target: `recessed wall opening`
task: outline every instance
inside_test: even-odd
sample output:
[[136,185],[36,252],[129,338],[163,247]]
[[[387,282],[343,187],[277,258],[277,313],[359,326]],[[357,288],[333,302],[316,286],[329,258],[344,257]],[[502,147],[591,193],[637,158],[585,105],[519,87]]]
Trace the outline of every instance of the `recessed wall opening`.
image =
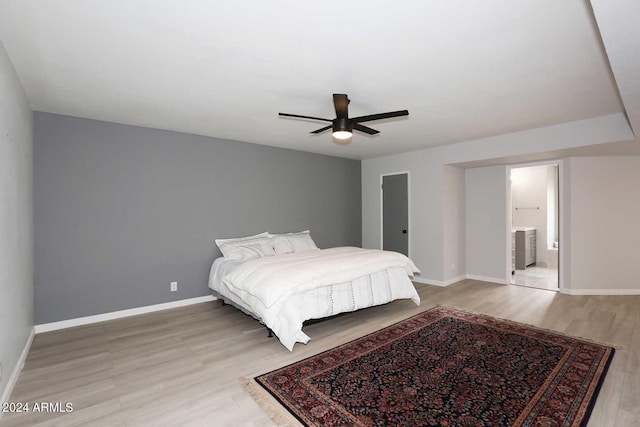
[[559,193],[559,163],[551,163],[522,167],[511,167],[510,172],[510,211],[511,243],[509,248],[511,252],[511,267],[510,284],[559,291],[559,252],[560,248]]

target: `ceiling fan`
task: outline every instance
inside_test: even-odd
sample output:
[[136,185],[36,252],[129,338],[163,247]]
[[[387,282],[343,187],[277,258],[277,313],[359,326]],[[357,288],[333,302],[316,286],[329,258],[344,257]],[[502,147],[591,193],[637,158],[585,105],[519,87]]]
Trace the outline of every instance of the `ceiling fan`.
[[348,104],[350,103],[347,94],[333,94],[333,98],[336,115],[336,119],[330,119],[308,116],[284,113],[279,113],[279,116],[310,119],[330,122],[332,124],[311,132],[311,134],[318,134],[332,128],[334,138],[341,140],[346,140],[351,138],[353,129],[371,135],[379,134],[379,131],[363,125],[360,123],[371,121],[409,115],[408,110],[402,110],[396,111],[349,118],[348,113]]

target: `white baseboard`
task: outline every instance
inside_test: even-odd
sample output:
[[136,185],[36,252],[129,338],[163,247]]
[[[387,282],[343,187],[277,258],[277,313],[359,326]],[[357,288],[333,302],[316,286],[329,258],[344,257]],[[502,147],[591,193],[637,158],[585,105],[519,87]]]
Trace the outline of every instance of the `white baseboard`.
[[[23,368],[31,346],[35,333],[35,326],[31,331],[20,356],[14,368],[6,386],[3,392],[1,397],[0,402],[8,402],[9,399],[14,387]],[[2,411],[0,411],[0,418],[2,415]]]
[[35,325],[35,333],[41,333],[78,326],[127,317],[142,314],[184,306],[211,301],[217,299],[212,295],[205,296],[146,306],[130,309],[77,318],[44,324]]
[[565,288],[560,290],[561,293],[571,295],[640,295],[640,289],[569,289]]
[[450,279],[446,281],[442,281],[425,278],[414,276],[411,281],[423,284],[431,285],[435,286],[444,287],[451,285],[467,278],[463,275],[457,277]]
[[475,275],[467,274],[466,277],[468,279],[494,283],[501,284],[505,284],[503,285],[510,284],[504,279],[496,278],[492,277],[488,277]]
[[444,282],[443,286],[449,286],[456,283],[466,279],[466,275],[461,275],[456,277],[455,277],[448,280]]
[[438,286],[442,287],[445,286],[443,281],[441,281],[420,277],[419,277],[414,276],[414,277],[409,279],[413,282],[416,282],[422,284],[430,285],[434,286]]

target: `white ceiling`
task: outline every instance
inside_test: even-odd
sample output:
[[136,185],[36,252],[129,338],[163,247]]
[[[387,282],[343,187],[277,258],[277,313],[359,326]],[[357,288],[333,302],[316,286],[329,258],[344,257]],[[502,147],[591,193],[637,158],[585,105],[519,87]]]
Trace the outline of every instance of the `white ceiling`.
[[[502,0],[362,1],[326,0],[322,2],[245,0],[241,2],[121,0],[0,0],[0,37],[20,77],[34,110],[171,130],[353,158],[369,158],[589,118],[625,111],[588,0]],[[323,122],[278,118],[278,112],[334,118],[331,93],[349,93],[351,117],[408,108],[410,117],[366,123],[382,133],[374,137],[356,133],[351,144],[344,146],[334,143],[329,132],[310,137],[309,132],[323,126]]]

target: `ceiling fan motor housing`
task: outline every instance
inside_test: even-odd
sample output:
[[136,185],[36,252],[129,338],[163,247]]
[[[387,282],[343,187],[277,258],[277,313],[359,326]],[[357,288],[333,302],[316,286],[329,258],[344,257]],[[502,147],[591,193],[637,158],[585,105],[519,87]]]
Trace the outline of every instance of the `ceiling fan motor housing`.
[[333,120],[333,132],[341,131],[345,131],[352,132],[353,128],[353,124],[351,120],[347,118],[337,118]]

